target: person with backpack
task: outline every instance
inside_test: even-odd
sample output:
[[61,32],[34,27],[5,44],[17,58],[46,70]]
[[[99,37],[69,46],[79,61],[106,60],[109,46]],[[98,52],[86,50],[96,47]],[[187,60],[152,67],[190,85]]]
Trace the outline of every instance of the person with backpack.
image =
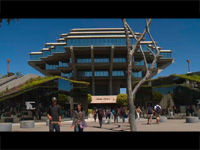
[[126,111],[124,105],[121,109],[121,113],[119,114],[121,114],[123,123],[125,123]]
[[111,119],[114,119],[114,112],[115,112],[113,108],[112,110],[111,113],[112,111],[111,115]]
[[147,124],[149,124],[149,120],[150,120],[150,124],[152,124],[153,110],[153,109],[149,103],[147,109],[147,114],[148,120]]
[[162,109],[160,105],[156,104],[154,108],[156,115],[156,121],[159,125],[160,121],[160,115],[162,111]]
[[101,109],[97,109],[99,110],[95,113],[99,115],[98,116],[100,128],[102,127],[102,122],[104,115],[104,113],[103,108],[99,108]]

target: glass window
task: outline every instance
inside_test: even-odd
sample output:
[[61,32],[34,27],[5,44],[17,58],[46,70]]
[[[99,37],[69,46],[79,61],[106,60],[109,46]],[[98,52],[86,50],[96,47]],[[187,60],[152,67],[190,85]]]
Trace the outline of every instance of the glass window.
[[110,63],[109,58],[94,58],[94,62],[97,63],[109,63],[109,61]]
[[79,77],[91,77],[92,75],[92,71],[77,71],[78,78]]
[[58,52],[65,52],[64,45],[57,45],[59,46],[55,46],[55,51]]
[[59,67],[69,67],[67,63],[65,62],[63,62],[59,61]]
[[[92,45],[96,46],[109,45],[107,46],[116,45],[126,45],[126,39],[124,38],[102,38],[96,39],[92,38],[94,39],[90,38],[92,39],[68,39],[67,41],[67,45],[70,46],[70,45],[77,46],[88,46]],[[131,44],[133,44],[133,40],[135,39],[131,39]]]
[[46,64],[46,70],[56,70],[58,66],[59,65],[52,65]]
[[137,78],[141,78],[142,76],[142,71],[138,72],[132,72],[132,76],[136,77]]
[[78,58],[77,61],[77,63],[91,63],[91,58]]
[[58,89],[61,90],[67,91],[71,91],[71,86],[69,81],[61,79],[58,79]]
[[161,52],[160,55],[162,55],[162,58],[172,58],[172,53],[166,52]]
[[123,71],[113,71],[112,73],[113,75],[111,76],[125,76],[125,72]]
[[144,60],[142,60],[138,62],[137,61],[136,66],[144,66]]
[[126,58],[115,58],[114,57],[113,62],[126,62]]
[[108,71],[95,71],[95,76],[99,76],[97,77],[104,76],[109,76],[109,75]]
[[42,56],[42,54],[31,54],[30,56],[30,60],[40,60],[40,59]]

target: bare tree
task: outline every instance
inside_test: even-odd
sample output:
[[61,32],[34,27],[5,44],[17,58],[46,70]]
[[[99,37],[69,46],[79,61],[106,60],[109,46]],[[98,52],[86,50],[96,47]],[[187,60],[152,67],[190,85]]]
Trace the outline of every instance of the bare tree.
[[[155,64],[157,61],[157,57],[159,56],[160,52],[157,47],[155,42],[152,37],[149,28],[150,24],[152,20],[153,19],[146,19],[146,26],[143,32],[138,39],[135,34],[130,27],[126,21],[126,19],[122,19],[124,27],[126,39],[127,51],[128,49],[127,56],[127,60],[128,64],[127,71],[127,90],[129,107],[130,125],[130,130],[133,131],[137,131],[137,129],[135,117],[135,109],[134,102],[133,100],[136,93],[142,84],[148,79],[149,79],[152,74]],[[145,64],[146,70],[146,74],[139,82],[133,89],[132,87],[132,82],[133,84],[132,78],[132,74],[133,58],[134,54],[139,48],[141,52],[142,53]],[[141,45],[141,41],[142,41],[147,32],[156,50],[156,54],[149,48],[147,46],[147,48],[153,56],[153,60],[150,68],[148,68],[148,65],[147,60],[142,47]],[[136,44],[132,46],[131,47],[130,40],[130,33],[136,41]]]

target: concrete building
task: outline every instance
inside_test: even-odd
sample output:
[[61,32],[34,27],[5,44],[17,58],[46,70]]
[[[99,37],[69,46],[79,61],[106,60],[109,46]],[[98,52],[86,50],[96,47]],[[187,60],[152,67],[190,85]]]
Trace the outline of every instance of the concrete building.
[[[31,66],[43,74],[49,76],[54,76],[56,75],[77,80],[90,82],[89,92],[94,96],[111,96],[120,94],[120,88],[126,88],[127,84],[126,80],[127,60],[127,53],[126,40],[124,32],[124,28],[85,28],[81,29],[73,29],[68,33],[64,34],[60,34],[60,38],[58,39],[56,43],[46,43],[44,48],[39,51],[41,52],[30,52],[30,59],[28,62]],[[164,50],[160,47],[158,47],[160,51],[160,55],[156,64],[152,77],[159,73],[168,66],[173,63],[172,52],[171,50]],[[144,76],[146,71],[143,58],[139,48],[133,58],[133,69],[132,76],[134,80],[140,80]],[[149,67],[153,59],[152,55],[147,48],[148,47],[155,52],[155,48],[150,40],[146,42],[144,38],[141,44],[145,52],[147,59]],[[130,35],[131,45],[134,45],[136,42],[132,35]],[[138,39],[141,33],[135,33]]]

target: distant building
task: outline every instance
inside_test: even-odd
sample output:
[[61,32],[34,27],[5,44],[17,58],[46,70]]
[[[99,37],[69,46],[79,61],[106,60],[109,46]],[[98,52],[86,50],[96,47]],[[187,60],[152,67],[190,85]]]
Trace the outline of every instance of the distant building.
[[[126,76],[127,60],[127,53],[126,40],[124,32],[124,28],[84,28],[80,29],[72,29],[69,33],[61,34],[59,38],[56,43],[46,43],[44,48],[39,51],[41,52],[30,52],[30,59],[28,63],[34,68],[43,74],[47,76],[61,76],[63,77],[81,81],[86,81],[90,83],[89,89],[89,93],[95,96],[105,96],[109,99],[114,96],[120,94],[120,88],[126,88],[127,86]],[[160,55],[153,71],[152,77],[160,72],[174,62],[171,50],[164,50],[160,47],[157,48],[160,50]],[[145,75],[146,71],[143,58],[139,48],[133,58],[133,69],[132,76],[133,80],[140,80]],[[148,51],[147,47],[151,49],[154,52],[156,52],[152,42],[147,40],[146,42],[144,38],[141,43],[147,58],[148,66],[150,66],[153,58],[152,54]],[[135,44],[136,40],[130,35],[131,45]],[[141,33],[135,33],[138,39]],[[104,104],[112,103],[112,101],[107,100],[108,102]],[[94,103],[96,99],[92,98],[92,103]]]

